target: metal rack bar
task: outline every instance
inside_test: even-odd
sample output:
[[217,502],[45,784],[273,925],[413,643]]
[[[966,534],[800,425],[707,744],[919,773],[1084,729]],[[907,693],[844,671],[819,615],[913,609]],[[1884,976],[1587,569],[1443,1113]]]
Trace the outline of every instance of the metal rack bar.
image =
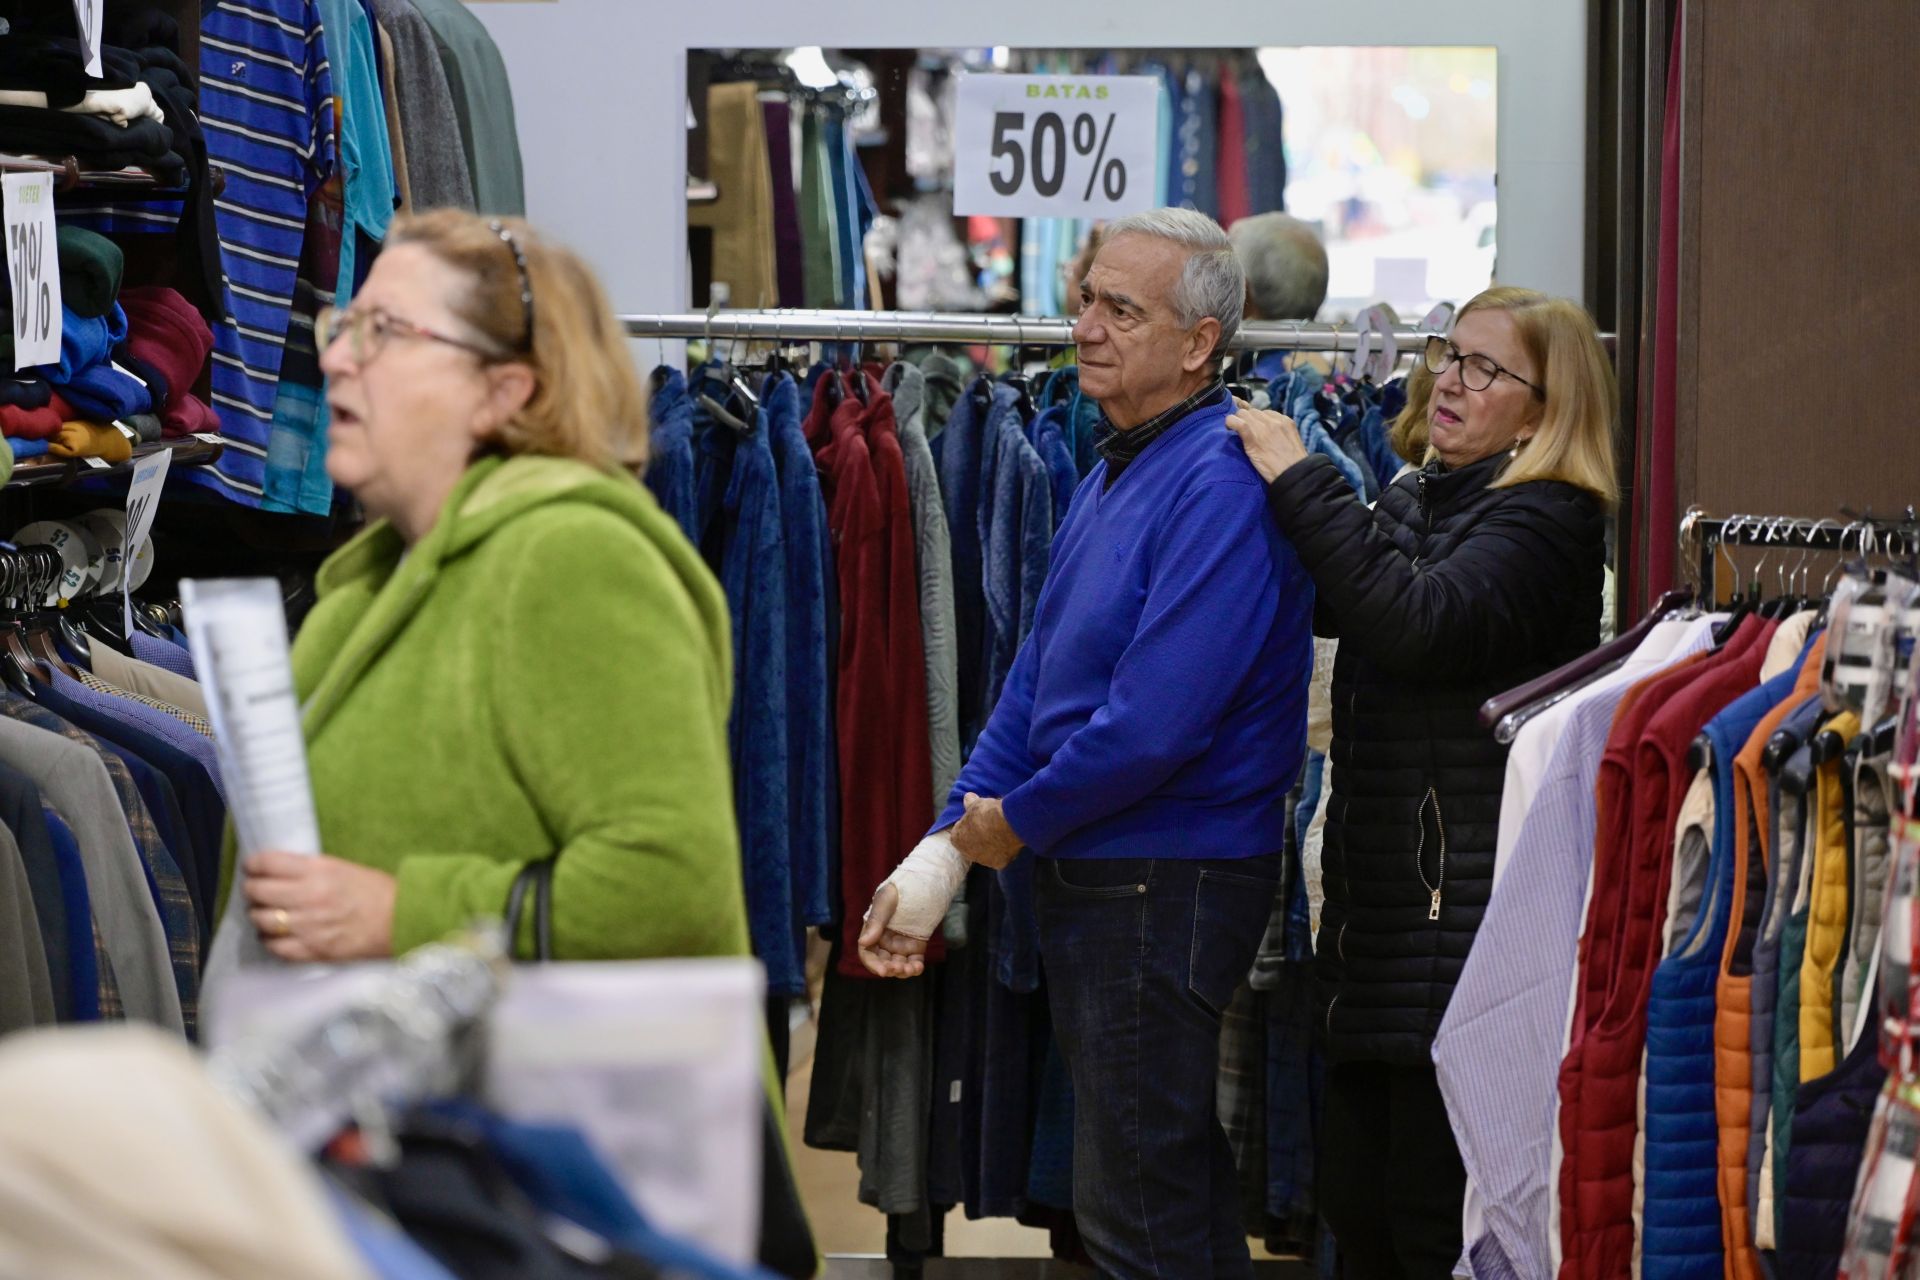
[[[754,339],[824,342],[874,342],[979,343],[1046,346],[1073,346],[1073,320],[1055,317],[966,314],[778,309],[624,315],[619,318],[630,337]],[[1354,351],[1366,330],[1349,325],[1314,322],[1246,322],[1228,345],[1230,350]],[[1392,330],[1401,353],[1417,351],[1432,332],[1410,324]]]
[[171,451],[173,455],[171,466],[205,466],[217,460],[225,449],[220,437],[208,433],[155,442],[135,444],[130,462],[111,464],[97,458],[59,458],[45,455],[18,462],[4,488],[9,489],[66,483],[81,478],[129,474],[138,460],[162,451]]
[[1733,546],[1816,551],[1843,555],[1893,547],[1908,555],[1920,546],[1920,521],[1910,506],[1904,516],[1897,519],[1846,516],[1817,519],[1804,517],[1738,514],[1724,518],[1708,516],[1698,508],[1689,511],[1682,523],[1682,537],[1695,557],[1703,601],[1718,600],[1717,566],[1720,549]]

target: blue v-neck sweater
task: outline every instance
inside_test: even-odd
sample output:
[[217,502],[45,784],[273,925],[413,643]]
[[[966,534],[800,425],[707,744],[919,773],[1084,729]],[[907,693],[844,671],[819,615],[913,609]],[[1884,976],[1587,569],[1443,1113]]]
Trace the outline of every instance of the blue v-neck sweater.
[[1035,623],[936,829],[958,821],[965,792],[1003,798],[1005,817],[1028,846],[1043,856],[1074,858],[1238,858],[1281,850],[1285,796],[1303,759],[1314,589],[1301,564],[1269,518],[1264,486],[1224,421],[1231,404],[1223,401],[1195,411],[1149,446],[1108,489],[1104,461],[1082,481],[1056,540]]

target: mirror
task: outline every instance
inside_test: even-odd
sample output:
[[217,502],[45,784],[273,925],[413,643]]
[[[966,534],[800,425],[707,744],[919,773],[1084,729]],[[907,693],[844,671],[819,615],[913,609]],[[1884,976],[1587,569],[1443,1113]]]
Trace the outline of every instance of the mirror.
[[[970,74],[1131,75],[1155,78],[1160,105],[1152,139],[1154,203],[1188,204],[1228,224],[1253,215],[1280,211],[1302,220],[1326,248],[1327,288],[1310,313],[1266,317],[1346,321],[1382,301],[1406,319],[1421,317],[1439,302],[1461,303],[1492,282],[1497,264],[1496,49],[1448,47],[1070,50],[1009,49],[710,49],[689,51],[688,212],[692,307],[804,307],[1070,315],[1097,222],[1090,218],[954,215],[957,85]],[[1082,135],[1062,130],[1060,166],[1106,155],[1089,122]],[[960,163],[992,163],[992,157],[962,155]]]

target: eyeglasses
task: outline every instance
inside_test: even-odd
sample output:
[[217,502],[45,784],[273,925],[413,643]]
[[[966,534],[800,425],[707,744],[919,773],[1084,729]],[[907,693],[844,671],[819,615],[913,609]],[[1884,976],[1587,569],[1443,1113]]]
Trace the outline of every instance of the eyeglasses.
[[1436,375],[1442,374],[1456,363],[1460,365],[1462,382],[1468,389],[1476,392],[1487,390],[1498,377],[1505,376],[1529,388],[1535,397],[1544,400],[1544,388],[1513,373],[1486,356],[1475,353],[1463,353],[1448,339],[1434,335],[1428,339],[1425,352],[1425,366]]
[[345,310],[330,307],[322,310],[315,320],[316,348],[324,353],[338,337],[345,337],[355,364],[363,366],[377,357],[394,337],[412,338],[438,342],[472,353],[486,361],[501,359],[500,353],[483,345],[447,335],[403,319],[381,309]]

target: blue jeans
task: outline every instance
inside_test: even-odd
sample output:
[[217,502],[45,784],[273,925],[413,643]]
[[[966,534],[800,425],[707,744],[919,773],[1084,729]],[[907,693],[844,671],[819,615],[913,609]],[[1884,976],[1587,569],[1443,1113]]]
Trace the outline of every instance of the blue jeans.
[[1253,961],[1275,894],[1281,859],[1272,855],[1240,860],[1036,860],[1040,943],[1056,1036],[1070,1071],[1075,1096],[1073,1206],[1083,1241],[1104,1276],[1127,1280],[1139,1277],[1252,1277],[1251,1264],[1240,1219],[1238,1182],[1230,1146],[1215,1112],[1222,1014]]

